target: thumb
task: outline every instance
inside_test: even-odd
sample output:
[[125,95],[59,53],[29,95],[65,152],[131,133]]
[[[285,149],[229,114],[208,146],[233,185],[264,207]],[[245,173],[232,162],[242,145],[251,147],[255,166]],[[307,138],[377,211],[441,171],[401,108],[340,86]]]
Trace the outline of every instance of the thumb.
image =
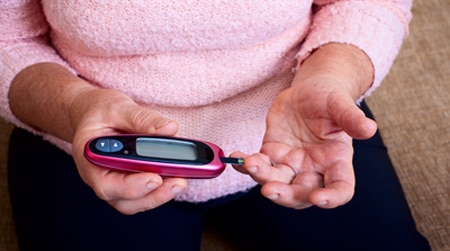
[[178,130],[178,124],[173,120],[163,117],[160,113],[143,107],[137,106],[132,109],[126,109],[123,114],[124,114],[123,121],[124,130],[128,132],[134,133],[151,134],[156,134],[161,135],[172,136],[176,134]]
[[353,99],[348,95],[336,93],[329,96],[328,109],[331,115],[338,125],[340,127],[351,137],[357,139],[366,139],[371,137],[375,134],[377,129],[377,125],[375,121],[366,117],[364,113],[356,104]]

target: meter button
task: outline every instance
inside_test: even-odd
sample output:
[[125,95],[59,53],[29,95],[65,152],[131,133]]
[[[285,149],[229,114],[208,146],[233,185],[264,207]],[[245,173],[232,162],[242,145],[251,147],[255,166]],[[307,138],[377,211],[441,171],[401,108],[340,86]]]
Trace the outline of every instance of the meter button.
[[95,148],[99,151],[107,153],[112,153],[120,151],[124,148],[124,146],[122,142],[118,140],[112,139],[100,139],[96,141]]
[[110,140],[108,139],[100,139],[96,142],[95,147],[96,149],[102,152],[110,152]]
[[124,146],[123,143],[118,140],[112,139],[111,139],[109,143],[110,148],[110,152],[117,152],[123,149]]

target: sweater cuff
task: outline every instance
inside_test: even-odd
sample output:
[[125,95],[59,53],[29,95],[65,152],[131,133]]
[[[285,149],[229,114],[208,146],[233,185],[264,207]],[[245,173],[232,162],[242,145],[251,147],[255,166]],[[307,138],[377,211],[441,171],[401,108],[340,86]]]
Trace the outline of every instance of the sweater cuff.
[[402,16],[384,6],[373,3],[361,2],[349,2],[345,1],[325,6],[315,14],[311,30],[306,40],[297,56],[298,62],[297,69],[301,65],[304,60],[316,49],[329,43],[341,43],[350,44],[360,49],[368,55],[374,68],[374,79],[371,86],[357,101],[358,103],[371,94],[380,84],[391,68],[392,64],[400,49],[402,43],[408,32],[408,27],[409,17],[402,19]]

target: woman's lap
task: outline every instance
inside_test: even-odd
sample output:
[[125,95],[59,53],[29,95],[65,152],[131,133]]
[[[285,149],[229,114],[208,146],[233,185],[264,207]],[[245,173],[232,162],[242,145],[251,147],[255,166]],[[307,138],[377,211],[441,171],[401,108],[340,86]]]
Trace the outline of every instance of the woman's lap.
[[[130,216],[122,215],[104,202],[98,199],[92,191],[80,178],[71,157],[42,139],[17,128],[11,135],[8,172],[12,206],[17,229],[20,246],[25,250],[68,250],[199,250],[204,220],[228,236],[231,241],[247,250],[263,249],[290,250],[429,250],[427,242],[415,229],[414,223],[399,182],[379,134],[368,140],[354,142],[355,153],[354,164],[357,184],[354,198],[348,204],[332,210],[327,210],[314,207],[303,210],[294,210],[278,206],[261,196],[257,187],[246,193],[242,193],[203,203],[170,202],[156,209]],[[363,108],[368,116],[372,116],[363,102]]]

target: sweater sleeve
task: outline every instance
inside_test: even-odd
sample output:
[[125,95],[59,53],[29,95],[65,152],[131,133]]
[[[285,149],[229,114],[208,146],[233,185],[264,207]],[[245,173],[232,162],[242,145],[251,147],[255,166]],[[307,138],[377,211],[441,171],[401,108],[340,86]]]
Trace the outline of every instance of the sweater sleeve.
[[10,85],[15,76],[22,70],[31,65],[42,62],[52,62],[60,64],[70,68],[49,43],[47,36],[48,26],[39,0],[2,0],[0,3],[0,116],[8,122],[37,134],[42,135],[47,139],[58,145],[69,152],[69,144],[53,137],[42,133],[21,122],[11,111],[9,104],[8,95]]
[[299,65],[316,49],[328,43],[344,43],[353,45],[365,52],[371,60],[374,70],[374,79],[371,87],[361,96],[357,102],[359,102],[370,94],[379,85],[388,72],[392,64],[400,49],[402,43],[409,31],[408,26],[411,19],[411,12],[412,0],[315,0],[313,22],[310,31],[300,51],[297,56]]

